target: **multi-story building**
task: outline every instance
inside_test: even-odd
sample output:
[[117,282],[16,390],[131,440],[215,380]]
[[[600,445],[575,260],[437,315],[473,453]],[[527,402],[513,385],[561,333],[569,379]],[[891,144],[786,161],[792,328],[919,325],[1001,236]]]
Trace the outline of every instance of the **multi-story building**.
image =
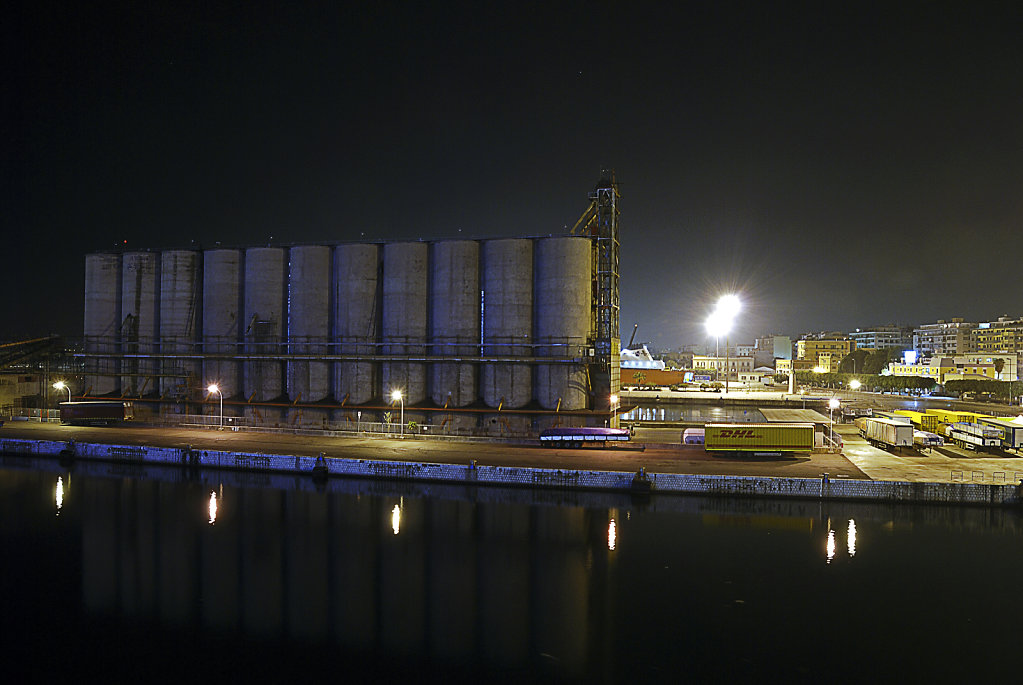
[[769,354],[772,359],[792,359],[792,342],[790,336],[773,335],[769,335],[756,339],[755,345],[758,352],[764,353],[765,357]]
[[913,328],[893,325],[886,325],[863,329],[857,329],[847,335],[856,343],[855,349],[867,349],[871,350],[884,349],[911,349],[913,345]]
[[940,356],[951,356],[967,354],[975,351],[972,332],[976,328],[977,324],[965,322],[962,318],[954,318],[949,321],[939,320],[935,323],[922,325],[914,329],[914,340],[913,347],[921,357]]
[[[950,380],[979,379],[1014,381],[1019,380],[1019,364],[1017,355],[992,355],[971,354],[954,356],[933,356],[926,360],[913,363],[890,363],[888,369],[890,374],[898,376],[920,376],[933,379],[940,385]],[[1002,370],[998,371],[998,359],[1002,360]]]
[[812,338],[805,338],[797,342],[797,359],[811,362],[814,367],[820,367],[830,371],[836,371],[841,361],[856,348],[856,344],[852,339],[840,334],[824,334],[830,337]]
[[978,323],[976,328],[972,330],[972,348],[979,353],[1023,353],[1023,319],[1013,319],[1004,316],[993,322]]
[[808,372],[813,370],[817,363],[806,360],[792,359],[778,359],[776,362],[776,372],[780,374],[790,375],[793,371],[798,372]]
[[719,356],[709,356],[695,355],[693,359],[693,366],[694,370],[705,370],[714,369],[721,373],[723,373],[727,367],[731,376],[741,372],[752,372],[754,365],[754,361],[753,357],[745,356],[731,357]]

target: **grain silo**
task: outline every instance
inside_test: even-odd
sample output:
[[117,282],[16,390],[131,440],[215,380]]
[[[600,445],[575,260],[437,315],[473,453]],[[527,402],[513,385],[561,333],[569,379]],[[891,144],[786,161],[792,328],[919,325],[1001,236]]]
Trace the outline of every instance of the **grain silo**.
[[[155,382],[156,365],[151,357],[155,352],[155,344],[158,336],[157,321],[158,254],[153,252],[128,252],[122,256],[120,333],[121,337],[121,349],[124,356],[121,365],[121,390],[125,396],[130,397],[157,392],[159,388]],[[150,358],[141,358],[144,354]]]
[[224,357],[238,355],[240,348],[241,295],[242,259],[240,249],[211,249],[204,252],[203,287],[203,333],[204,351],[208,356],[203,362],[202,386],[214,383],[218,385],[224,397],[232,397],[241,393],[238,362]]
[[[335,329],[337,354],[364,357],[376,354],[377,349],[375,345],[380,330],[378,317],[380,306],[379,289],[380,259],[378,246],[373,244],[348,244],[335,247],[336,320]],[[379,380],[377,364],[361,359],[335,363],[335,399],[346,404],[364,404],[379,396],[377,389]]]
[[245,253],[242,334],[245,345],[246,360],[244,364],[244,393],[246,398],[256,402],[263,402],[277,399],[284,393],[281,355],[282,349],[285,302],[286,253],[283,248],[259,247],[246,249]]
[[[544,409],[574,410],[587,408],[589,391],[584,360],[588,352],[587,345],[591,330],[592,266],[592,243],[587,237],[563,236],[538,240],[536,244],[536,330],[537,356],[554,358],[562,361],[537,365],[535,397]],[[565,359],[579,359],[578,363],[565,363]]]
[[[323,355],[327,353],[330,327],[331,248],[324,246],[296,246],[289,249],[288,308],[288,323],[287,334],[289,355]],[[329,362],[298,360],[287,362],[287,391],[291,401],[316,402],[329,398],[331,392],[331,366]]]
[[120,381],[115,374],[119,372],[119,363],[114,357],[118,354],[121,293],[120,281],[121,273],[121,259],[119,254],[98,253],[87,255],[85,267],[84,338],[86,358],[85,390],[93,395],[104,395],[117,391]]
[[434,362],[430,384],[430,394],[433,402],[439,406],[463,407],[473,403],[477,396],[477,366],[468,360],[479,355],[480,345],[479,243],[475,241],[453,240],[433,244],[430,262],[430,339],[433,344],[432,355],[458,357],[459,362]]
[[190,397],[201,381],[200,376],[201,365],[197,361],[176,357],[198,354],[198,329],[200,314],[201,253],[189,250],[171,250],[160,253],[160,289],[159,322],[160,351],[163,361],[160,382],[160,394],[165,397]]
[[426,362],[413,360],[424,356],[427,331],[428,245],[421,242],[385,243],[382,296],[382,353],[393,358],[381,365],[382,391],[388,401],[393,391],[403,392],[405,406],[421,403],[426,397]]
[[[528,239],[499,239],[484,241],[483,246],[483,278],[482,293],[484,356],[506,359],[531,356],[533,307],[533,242]],[[531,367],[526,363],[493,361],[483,364],[481,384],[483,400],[489,407],[520,408],[528,404],[532,396]]]

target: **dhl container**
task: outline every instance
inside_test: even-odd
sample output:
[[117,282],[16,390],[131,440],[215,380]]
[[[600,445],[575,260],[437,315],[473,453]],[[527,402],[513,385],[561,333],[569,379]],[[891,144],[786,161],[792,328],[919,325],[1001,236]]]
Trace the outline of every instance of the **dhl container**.
[[811,451],[814,446],[814,425],[810,423],[733,423],[706,424],[704,437],[706,451],[754,452],[774,452]]
[[938,432],[938,426],[941,422],[938,416],[934,414],[909,410],[895,410],[895,414],[909,417],[912,423],[917,429],[925,432],[934,433]]

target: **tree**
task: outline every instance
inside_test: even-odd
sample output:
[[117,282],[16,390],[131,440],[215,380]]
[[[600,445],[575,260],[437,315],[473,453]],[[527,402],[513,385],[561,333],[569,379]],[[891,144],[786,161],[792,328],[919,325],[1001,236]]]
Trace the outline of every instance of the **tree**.
[[640,371],[636,371],[632,377],[636,381],[637,385],[643,385],[646,380],[646,376]]
[[994,366],[996,373],[1000,380],[1000,377],[1005,365],[1005,360],[999,357],[994,360]]
[[841,373],[848,373],[865,372],[865,361],[869,354],[868,350],[858,349],[852,352],[848,355],[840,362],[838,370]]

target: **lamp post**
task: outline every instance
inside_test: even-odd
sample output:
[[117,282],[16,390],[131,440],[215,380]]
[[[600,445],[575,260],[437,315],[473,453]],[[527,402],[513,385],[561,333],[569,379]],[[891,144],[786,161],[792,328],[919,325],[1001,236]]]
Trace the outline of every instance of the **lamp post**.
[[223,411],[223,396],[222,392],[217,384],[210,384],[207,389],[209,393],[213,394],[214,393],[218,394],[220,402],[220,429],[224,428],[223,427],[224,416]]
[[403,400],[403,396],[400,390],[394,390],[392,393],[392,401],[400,401],[400,434],[403,438],[404,417]]
[[726,396],[728,392],[728,383],[730,356],[729,348],[730,344],[728,336],[735,317],[741,308],[741,303],[737,295],[729,294],[719,298],[715,309],[706,322],[707,331],[718,340],[723,334],[726,338],[725,392]]
[[616,420],[617,416],[616,410],[620,399],[617,394],[610,394],[609,400],[611,415],[610,421],[611,427],[615,427],[614,424]]
[[56,381],[52,387],[57,390],[66,390],[68,393],[68,402],[72,402],[71,395],[71,391],[69,386],[63,381]]
[[834,445],[834,429],[833,427],[834,423],[833,416],[834,410],[840,406],[840,402],[837,397],[832,397],[829,401],[830,419],[831,427],[830,425],[831,440]]

